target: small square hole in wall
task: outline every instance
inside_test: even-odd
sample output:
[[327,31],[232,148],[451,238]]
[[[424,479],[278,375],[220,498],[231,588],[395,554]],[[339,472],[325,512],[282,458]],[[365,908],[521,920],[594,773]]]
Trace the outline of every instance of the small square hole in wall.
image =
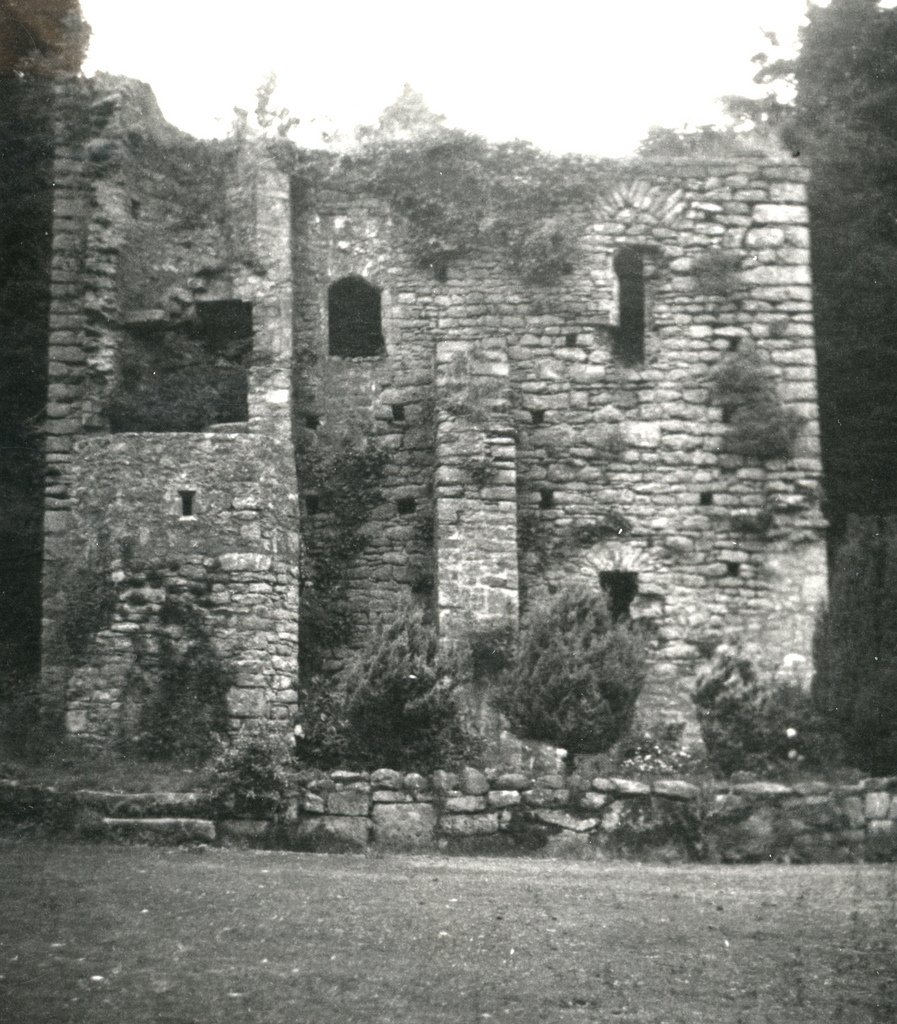
[[732,578],[740,576],[741,570],[741,563],[733,561],[728,561],[725,563],[726,573],[727,577],[732,577]]
[[447,282],[449,274],[448,271],[448,260],[440,260],[433,263],[433,269],[434,279],[441,284]]
[[548,488],[544,488],[539,491],[540,497],[540,509],[551,509],[555,507],[555,500],[554,491]]
[[530,411],[532,425],[543,425],[545,422],[545,409],[534,409]]
[[736,337],[729,339],[728,345],[728,349],[730,352],[734,352],[738,351],[739,347],[740,339]]
[[577,344],[578,338],[578,333],[574,332],[565,334],[564,343],[566,347],[573,347]]
[[318,515],[321,511],[321,503],[320,496],[316,494],[308,494],[305,498],[305,504],[307,515]]
[[721,422],[725,425],[731,424],[734,413],[734,407],[727,405],[722,407],[721,414]]
[[321,424],[321,417],[316,414],[309,414],[305,416],[304,420],[306,428],[313,430],[317,430]]
[[391,417],[393,422],[404,422],[406,418],[404,405],[400,404],[392,404],[391,409]]
[[699,504],[702,506],[710,506],[714,504],[714,493],[711,491],[701,491],[699,497]]
[[195,498],[196,492],[192,490],[179,490],[180,504],[180,513],[183,518],[195,516]]
[[399,515],[406,515],[414,513],[416,510],[416,498],[408,497],[397,499],[396,505]]

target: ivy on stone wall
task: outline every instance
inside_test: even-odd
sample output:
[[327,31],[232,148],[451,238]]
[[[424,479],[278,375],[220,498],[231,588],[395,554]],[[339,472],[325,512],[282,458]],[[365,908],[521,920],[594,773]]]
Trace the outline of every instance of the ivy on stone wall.
[[711,377],[711,400],[722,409],[724,422],[728,425],[725,441],[726,450],[732,453],[763,460],[786,459],[791,457],[802,423],[801,417],[783,404],[769,370],[754,349],[733,353],[720,362]]
[[[298,453],[298,473],[306,496],[305,543],[301,580],[300,648],[303,674],[307,677],[321,670],[324,656],[349,640],[353,627],[345,609],[349,569],[368,545],[367,527],[373,510],[382,499],[381,486],[387,459],[386,453],[373,438],[365,436],[359,428],[351,425],[346,434],[334,444],[304,449]],[[309,495],[314,497],[315,515],[309,515]]]

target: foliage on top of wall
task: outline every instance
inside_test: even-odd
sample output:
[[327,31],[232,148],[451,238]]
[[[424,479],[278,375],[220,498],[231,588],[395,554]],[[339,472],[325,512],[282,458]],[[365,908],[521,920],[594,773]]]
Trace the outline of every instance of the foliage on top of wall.
[[794,444],[802,426],[802,419],[795,411],[784,406],[769,370],[755,350],[745,349],[729,355],[719,363],[711,378],[711,400],[722,408],[724,419],[729,424],[725,442],[728,451],[762,460],[787,459],[793,455]]
[[583,162],[573,157],[553,157],[522,141],[494,145],[474,134],[445,127],[443,119],[427,110],[420,96],[408,89],[383,115],[377,127],[359,130],[359,147],[343,160],[340,170],[361,175],[374,193],[384,198],[407,222],[415,255],[421,264],[439,270],[453,259],[487,242],[502,247],[524,280],[531,284],[551,285],[570,272],[578,254],[578,229],[570,212],[582,207],[589,195]]

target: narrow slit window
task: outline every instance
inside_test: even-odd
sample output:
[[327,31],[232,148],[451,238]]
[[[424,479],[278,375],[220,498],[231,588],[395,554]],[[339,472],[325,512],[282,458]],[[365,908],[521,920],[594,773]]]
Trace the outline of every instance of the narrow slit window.
[[620,570],[600,572],[599,581],[600,585],[607,595],[609,608],[612,620],[616,622],[629,620],[631,613],[631,605],[638,592],[638,573]]
[[358,275],[353,275],[334,282],[328,290],[328,338],[330,355],[344,358],[359,357],[372,357],[382,355],[385,350],[381,318],[381,291]]
[[406,497],[402,498],[399,498],[396,503],[398,513],[401,515],[408,515],[414,513],[417,507],[416,500],[412,497]]
[[311,430],[316,430],[320,427],[321,421],[320,415],[312,414],[305,415],[305,427]]
[[404,422],[406,418],[404,405],[400,404],[392,404],[391,409],[391,417],[393,422]]
[[319,514],[321,511],[321,503],[320,496],[316,494],[308,494],[305,498],[306,513],[311,516]]
[[741,563],[734,561],[727,561],[725,564],[727,577],[734,578],[740,576],[741,570]]
[[555,506],[555,498],[554,491],[549,488],[540,489],[540,509],[553,509]]
[[180,504],[180,513],[183,518],[191,517],[195,516],[195,496],[196,492],[192,490],[179,490]]
[[714,504],[714,495],[712,491],[701,491],[699,497],[699,504],[702,506],[710,506]]
[[628,247],[618,251],[614,257],[613,267],[617,277],[618,291],[618,318],[616,336],[615,354],[625,365],[635,365],[644,361],[644,346],[646,325],[644,260],[642,254],[634,248]]
[[545,421],[545,409],[534,409],[530,411],[532,425],[543,425]]
[[570,332],[565,335],[564,343],[566,347],[575,347],[577,343],[578,339],[578,334],[575,332]]

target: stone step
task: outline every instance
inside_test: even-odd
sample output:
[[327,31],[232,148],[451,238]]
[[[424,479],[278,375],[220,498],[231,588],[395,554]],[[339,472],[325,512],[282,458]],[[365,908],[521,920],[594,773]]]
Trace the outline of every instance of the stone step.
[[216,838],[215,824],[210,820],[206,819],[171,817],[147,818],[125,818],[103,817],[96,828],[91,830],[97,837],[121,841],[165,845],[189,843],[207,843],[214,842]]

